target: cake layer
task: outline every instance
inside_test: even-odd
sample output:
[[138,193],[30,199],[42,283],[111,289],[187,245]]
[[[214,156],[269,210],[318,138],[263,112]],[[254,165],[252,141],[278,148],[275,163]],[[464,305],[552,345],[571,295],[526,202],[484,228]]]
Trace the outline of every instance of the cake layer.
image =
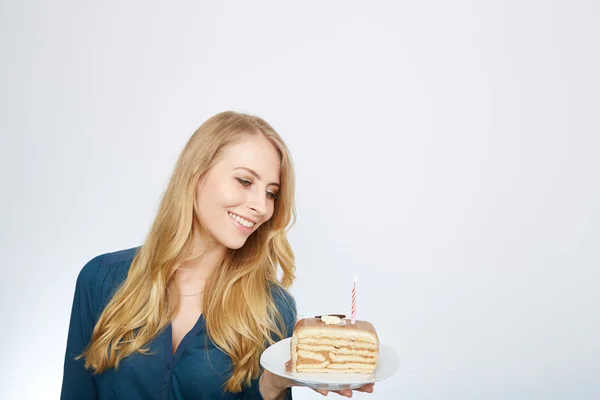
[[368,369],[374,370],[376,365],[375,364],[353,363],[332,363],[327,366],[327,369],[346,370],[356,369],[357,370],[370,370]]
[[356,362],[341,362],[331,363],[327,361],[322,362],[315,362],[307,363],[299,362],[296,366],[297,370],[306,369],[316,368],[341,369],[369,369],[373,370],[378,366],[374,363]]
[[362,356],[358,355],[339,355],[334,353],[330,353],[329,356],[333,363],[345,363],[349,362],[366,363],[370,363],[375,364],[376,362],[375,353],[369,357]]
[[369,356],[376,356],[377,354],[376,350],[374,349],[353,348],[347,347],[338,347],[327,345],[306,345],[300,344],[296,347],[298,351],[303,351],[301,350],[316,352],[325,352],[329,353],[331,352],[335,352],[335,354],[351,354]]
[[357,348],[370,349],[375,349],[379,346],[375,343],[372,343],[360,341],[328,337],[317,336],[308,338],[306,337],[302,338],[298,338],[298,345],[327,345],[333,347],[341,347],[353,349]]
[[318,374],[329,373],[333,373],[340,374],[344,373],[361,374],[370,374],[374,372],[374,370],[337,370],[324,368],[318,369],[303,369],[301,368],[297,370],[297,372],[306,373]]
[[356,330],[351,328],[344,328],[350,325],[349,322],[348,324],[333,328],[329,328],[325,326],[317,326],[301,328],[297,332],[297,336],[299,339],[319,337],[326,339],[327,338],[350,339],[358,342],[371,343],[376,343],[378,342],[376,334],[372,333],[372,332]]
[[297,363],[324,362],[324,361],[335,362],[344,362],[348,361],[368,363],[376,363],[376,358],[374,354],[368,356],[354,355],[340,355],[333,353],[329,352],[325,353],[315,352],[301,350],[297,352]]
[[317,373],[372,373],[376,370],[376,365],[372,364],[373,365],[359,363],[333,364],[329,364],[325,361],[324,363],[307,365],[305,364],[297,366],[296,372]]

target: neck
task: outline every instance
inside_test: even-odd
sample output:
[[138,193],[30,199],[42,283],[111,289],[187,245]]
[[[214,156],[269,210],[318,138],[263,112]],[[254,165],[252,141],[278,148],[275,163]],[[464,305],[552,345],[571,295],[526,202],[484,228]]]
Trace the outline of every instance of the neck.
[[177,273],[178,280],[180,284],[190,285],[195,286],[199,284],[203,285],[213,271],[224,259],[226,252],[226,247],[215,241],[211,236],[196,229],[194,231],[193,250],[187,259],[179,267]]

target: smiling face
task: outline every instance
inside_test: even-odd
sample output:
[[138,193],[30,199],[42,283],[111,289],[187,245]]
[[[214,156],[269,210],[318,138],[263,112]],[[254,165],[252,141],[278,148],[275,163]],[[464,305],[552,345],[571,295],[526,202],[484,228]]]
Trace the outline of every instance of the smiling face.
[[276,198],[279,187],[280,171],[280,156],[271,142],[262,135],[253,135],[223,148],[217,162],[198,183],[195,193],[200,222],[204,232],[210,235],[217,245],[232,249],[240,249],[250,235],[273,216]]

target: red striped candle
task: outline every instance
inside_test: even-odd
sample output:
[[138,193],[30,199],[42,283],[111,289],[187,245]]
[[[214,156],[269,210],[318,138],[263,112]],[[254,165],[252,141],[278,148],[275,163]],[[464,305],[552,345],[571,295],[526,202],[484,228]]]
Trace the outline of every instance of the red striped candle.
[[352,324],[354,324],[356,320],[356,288],[357,276],[355,276],[354,281],[354,283],[352,291],[352,295],[351,312],[351,320]]

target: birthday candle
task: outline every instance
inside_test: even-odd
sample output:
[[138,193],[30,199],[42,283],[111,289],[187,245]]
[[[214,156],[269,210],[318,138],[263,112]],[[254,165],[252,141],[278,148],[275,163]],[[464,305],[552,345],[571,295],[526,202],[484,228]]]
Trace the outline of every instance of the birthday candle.
[[352,324],[354,324],[356,320],[356,288],[357,276],[355,276],[354,280],[354,284],[352,290],[352,295],[351,314],[351,320]]

